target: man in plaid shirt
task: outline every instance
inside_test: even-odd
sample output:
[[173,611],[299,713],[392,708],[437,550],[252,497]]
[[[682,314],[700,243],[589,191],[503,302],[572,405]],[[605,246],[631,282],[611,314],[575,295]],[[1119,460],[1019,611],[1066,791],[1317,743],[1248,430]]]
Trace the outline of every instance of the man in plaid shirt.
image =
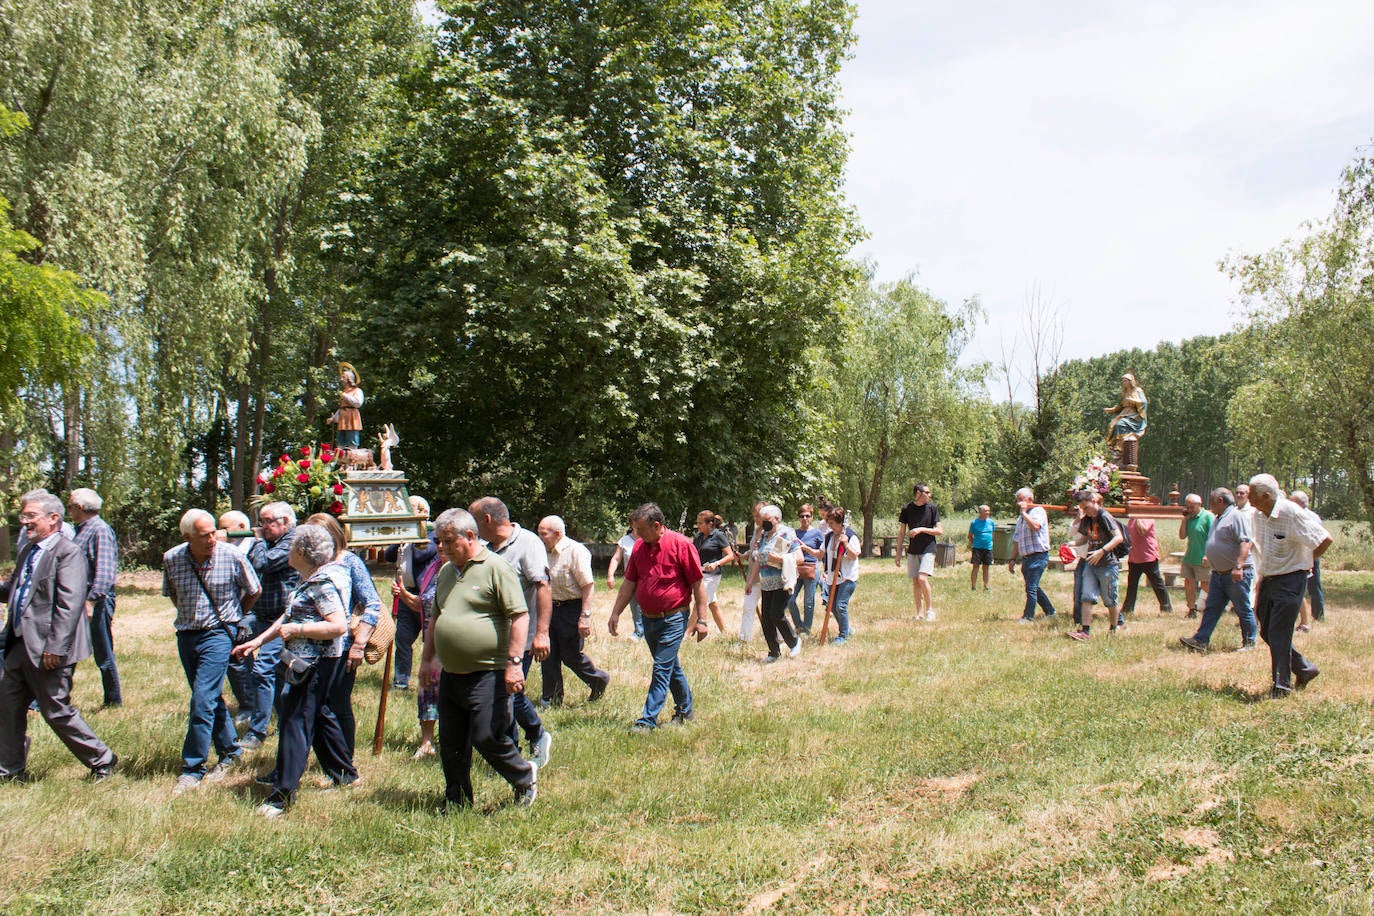
[[115,583],[118,555],[117,542],[112,528],[99,516],[104,502],[94,490],[79,487],[69,495],[67,508],[75,529],[74,542],[82,551],[87,563],[88,589],[85,602],[94,659],[101,674],[105,707],[118,707],[122,705],[122,692],[112,642],[112,621],[115,611]]
[[[241,752],[222,694],[236,624],[252,610],[262,591],[257,576],[244,554],[218,541],[223,533],[216,530],[214,517],[204,510],[192,509],[183,515],[179,528],[186,542],[169,550],[163,557],[163,594],[172,599],[176,609],[175,625],[179,655],[191,690],[189,721],[183,748],[182,770],[173,794],[196,789],[204,778],[221,779],[241,760]],[[218,764],[207,772],[209,750],[212,740],[220,758]]]

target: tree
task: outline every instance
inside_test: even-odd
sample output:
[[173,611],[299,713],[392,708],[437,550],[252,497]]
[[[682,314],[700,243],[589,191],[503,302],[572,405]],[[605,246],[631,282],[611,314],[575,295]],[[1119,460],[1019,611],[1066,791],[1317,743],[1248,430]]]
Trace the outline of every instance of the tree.
[[840,193],[845,155],[835,76],[850,43],[853,9],[846,3],[673,0],[652,4],[615,0],[603,3],[449,3],[437,54],[407,85],[408,122],[378,157],[374,177],[359,195],[363,276],[376,305],[356,340],[386,338],[395,344],[358,364],[376,382],[378,412],[396,415],[410,403],[401,437],[427,446],[406,456],[420,487],[455,498],[493,490],[530,517],[555,508],[594,533],[618,527],[627,506],[655,497],[672,513],[677,507],[741,509],[758,493],[799,493],[816,477],[818,462],[805,443],[811,341],[835,335],[838,300],[852,270],[844,256],[858,234]]
[[914,274],[894,283],[858,284],[848,304],[844,343],[829,350],[823,409],[830,422],[828,434],[844,500],[852,497],[863,518],[864,553],[872,547],[874,516],[880,511],[897,510],[907,489],[893,484],[895,478],[905,482],[918,478],[936,483],[947,499],[958,500],[981,456],[986,415],[978,406],[983,367],[959,367],[959,360],[981,312],[975,300],[953,310],[917,285]]
[[[36,239],[12,226],[9,201],[0,194],[0,452],[6,456],[0,468],[0,506],[8,507],[9,501],[33,478],[37,463],[32,455],[16,451],[24,411],[17,394],[26,385],[58,383],[68,372],[79,371],[91,350],[91,339],[81,330],[81,319],[102,304],[104,296],[85,287],[77,276],[49,265],[33,264],[26,260],[40,245]],[[27,118],[0,105],[0,143],[27,128]],[[8,524],[0,535],[0,559],[9,559]]]
[[1298,451],[1297,460],[1317,463],[1321,450],[1315,443],[1329,443],[1352,487],[1358,493],[1364,517],[1374,524],[1374,413],[1369,392],[1374,391],[1374,364],[1368,357],[1374,342],[1374,153],[1366,151],[1343,171],[1334,210],[1323,222],[1307,224],[1307,235],[1265,253],[1229,259],[1223,266],[1240,285],[1242,296],[1263,332],[1251,354],[1256,364],[1255,379],[1232,400],[1232,412],[1242,430],[1255,437],[1271,424],[1303,429],[1305,437],[1267,437],[1266,448]]

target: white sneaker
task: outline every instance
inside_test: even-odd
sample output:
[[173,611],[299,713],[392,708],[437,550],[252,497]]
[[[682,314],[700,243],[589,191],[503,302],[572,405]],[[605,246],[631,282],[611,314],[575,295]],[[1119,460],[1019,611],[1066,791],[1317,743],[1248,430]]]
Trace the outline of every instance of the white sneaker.
[[789,650],[788,654],[790,658],[795,658],[799,656],[802,648],[801,640],[799,636],[796,642]]
[[546,728],[542,733],[540,738],[536,741],[532,749],[532,753],[531,762],[541,769],[548,766],[550,758],[551,740],[551,734]]
[[933,609],[928,609],[924,614],[924,620],[928,622],[936,621],[936,615]]
[[241,759],[238,755],[221,759],[217,764],[208,771],[204,778],[205,782],[216,782],[221,781],[227,777],[240,764]]
[[268,819],[274,819],[282,817],[286,809],[275,804],[265,802],[257,808],[257,813]]
[[172,796],[178,796],[188,791],[194,791],[198,789],[201,782],[201,778],[190,774],[182,774],[178,778],[172,792]]

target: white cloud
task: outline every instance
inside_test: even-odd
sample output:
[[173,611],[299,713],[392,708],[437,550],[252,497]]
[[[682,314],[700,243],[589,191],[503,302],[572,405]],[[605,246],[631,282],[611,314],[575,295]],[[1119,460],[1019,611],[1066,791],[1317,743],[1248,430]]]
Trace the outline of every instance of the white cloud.
[[1229,252],[1269,248],[1328,210],[1340,169],[1374,134],[1374,4],[1330,2],[1096,4],[1038,9],[1033,5],[924,10],[889,0],[860,0],[860,43],[843,77],[853,146],[847,190],[871,236],[855,252],[876,259],[884,279],[919,269],[922,283],[947,300],[980,294],[992,320],[971,346],[971,357],[994,358],[1002,333],[1013,333],[1032,286],[1061,306],[1067,322],[1066,355],[1078,357],[1230,328],[1232,288],[1215,264]]

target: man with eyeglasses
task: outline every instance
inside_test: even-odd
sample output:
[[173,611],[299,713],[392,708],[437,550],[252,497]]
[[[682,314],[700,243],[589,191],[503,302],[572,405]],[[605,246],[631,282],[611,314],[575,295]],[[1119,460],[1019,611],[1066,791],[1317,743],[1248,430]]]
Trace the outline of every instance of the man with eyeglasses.
[[[798,563],[798,577],[788,604],[788,609],[798,635],[810,635],[814,620],[815,600],[817,584],[816,569],[816,560],[823,557],[824,532],[821,526],[813,526],[814,508],[807,502],[798,508],[798,524],[794,531],[801,546],[803,559]],[[803,600],[800,609],[797,600],[800,594]]]
[[[267,630],[286,610],[291,595],[300,578],[289,562],[297,521],[294,507],[284,502],[270,502],[259,509],[259,525],[253,529],[258,538],[249,550],[248,559],[260,581],[262,592],[253,611],[251,624],[255,636]],[[244,750],[259,748],[266,739],[277,694],[276,672],[280,657],[282,643],[279,638],[262,645],[251,659],[236,660],[233,664],[240,666],[252,700],[246,734],[237,742]]]
[[101,781],[113,773],[118,757],[98,738],[70,702],[71,679],[75,664],[91,654],[90,633],[85,619],[86,565],[82,549],[62,535],[63,502],[42,488],[22,496],[20,520],[27,532],[11,578],[0,586],[0,597],[8,602],[3,664],[0,668],[0,781],[27,781],[27,719],[29,702],[36,700],[43,719],[79,761],[89,768],[93,780]]

